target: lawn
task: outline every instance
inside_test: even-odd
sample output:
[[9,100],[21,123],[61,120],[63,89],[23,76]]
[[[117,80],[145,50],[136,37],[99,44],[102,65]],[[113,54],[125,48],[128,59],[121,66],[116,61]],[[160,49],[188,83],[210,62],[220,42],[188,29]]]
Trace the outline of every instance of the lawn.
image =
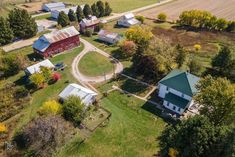
[[113,70],[115,65],[111,63],[111,61],[102,55],[96,52],[89,52],[82,58],[78,66],[80,72],[87,76],[99,76],[104,74],[111,73]]
[[[65,71],[59,71],[61,75],[61,81],[60,79],[57,83],[50,85],[49,85],[43,89],[41,89],[37,91],[32,94],[32,100],[30,104],[22,111],[23,115],[20,119],[15,128],[16,130],[21,128],[22,126],[28,122],[33,118],[36,116],[37,109],[43,104],[42,103],[49,99],[57,98],[58,94],[70,83],[75,82],[77,82],[73,77],[70,71],[71,71],[71,63],[74,57],[79,54],[82,50],[83,48],[83,44],[81,47],[73,49],[74,50],[69,51],[66,53],[56,56],[55,57],[50,59],[53,63],[63,62],[68,65],[64,70]],[[20,74],[23,76],[23,73]]]
[[72,157],[112,157],[116,156],[121,157],[147,157],[154,156],[159,149],[158,145],[158,141],[156,139],[160,134],[166,124],[162,119],[144,109],[151,105],[140,100],[120,93],[116,91],[116,92],[111,93],[106,97],[101,100],[101,105],[110,111],[112,115],[108,124],[108,125],[102,128],[98,128],[84,144],[79,145],[75,138],[71,143],[66,145],[55,157],[65,157],[63,156]]
[[[113,12],[118,13],[129,11],[135,9],[149,5],[153,4],[158,2],[158,0],[107,0],[110,4],[110,5],[113,10]],[[59,0],[66,3],[77,4],[94,4],[92,3],[97,2],[97,0],[78,0]]]

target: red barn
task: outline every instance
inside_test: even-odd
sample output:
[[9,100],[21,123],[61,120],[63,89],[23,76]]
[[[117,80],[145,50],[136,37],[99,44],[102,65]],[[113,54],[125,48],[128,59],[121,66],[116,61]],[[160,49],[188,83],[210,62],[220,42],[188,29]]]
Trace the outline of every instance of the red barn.
[[56,31],[46,34],[42,35],[38,40],[34,42],[33,46],[34,52],[46,58],[55,54],[71,49],[80,45],[80,42],[79,33],[75,28],[74,26],[70,26],[72,27],[65,28],[61,30]]

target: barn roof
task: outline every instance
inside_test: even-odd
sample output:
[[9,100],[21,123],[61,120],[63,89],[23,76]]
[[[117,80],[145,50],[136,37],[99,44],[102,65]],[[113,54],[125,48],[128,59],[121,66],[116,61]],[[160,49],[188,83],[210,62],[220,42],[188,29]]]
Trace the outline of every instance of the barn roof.
[[91,16],[88,18],[81,19],[83,20],[79,23],[84,23],[86,27],[87,26],[91,26],[99,23],[100,22],[99,18],[98,20],[96,16]]
[[57,2],[55,3],[48,3],[44,4],[46,7],[51,8],[61,7],[65,7],[65,4],[62,2]]
[[125,14],[124,16],[127,20],[128,19],[134,18],[134,14],[132,13],[127,13],[129,14]]
[[89,105],[89,104],[91,101],[92,97],[98,95],[97,93],[89,89],[74,83],[70,84],[59,94],[59,98],[60,97],[64,99],[66,99],[68,97],[73,95],[74,96],[78,96],[85,105]]
[[30,66],[25,69],[25,72],[31,75],[35,73],[40,72],[40,67],[44,66],[42,67],[54,68],[54,65],[50,62],[51,61],[47,59],[45,60],[44,60],[40,62]]
[[79,35],[79,33],[74,26],[70,26],[72,27],[65,28],[57,31],[53,31],[53,32],[42,35],[38,40],[34,42],[33,47],[34,48],[42,52],[44,52],[50,45],[51,44],[68,38],[74,36]]
[[108,38],[112,38],[113,39],[119,36],[119,34],[117,33],[111,32],[107,30],[100,30],[98,34],[98,35],[102,36],[106,36]]

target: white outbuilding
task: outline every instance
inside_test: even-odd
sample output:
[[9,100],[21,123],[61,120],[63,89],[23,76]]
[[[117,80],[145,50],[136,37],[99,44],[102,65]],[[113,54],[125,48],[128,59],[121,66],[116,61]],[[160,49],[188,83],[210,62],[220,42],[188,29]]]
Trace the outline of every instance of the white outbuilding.
[[77,84],[73,83],[71,84],[69,84],[59,95],[60,98],[64,100],[65,99],[69,97],[70,96],[78,96],[81,100],[81,101],[84,105],[88,106],[94,103],[96,99],[97,93],[89,89]]
[[128,27],[130,27],[134,25],[138,25],[142,23],[136,19],[133,13],[129,13],[125,15],[120,18],[117,23],[119,26]]
[[122,39],[121,35],[120,35],[117,33],[111,32],[107,30],[102,30],[104,29],[100,30],[98,34],[98,38],[99,40],[110,44],[114,44],[118,42]]
[[25,74],[27,75],[31,75],[35,73],[40,72],[40,67],[46,67],[52,69],[54,69],[55,65],[54,67],[53,63],[49,62],[51,61],[47,59],[45,60],[44,60],[40,62],[30,66],[25,69]]
[[51,17],[54,19],[58,19],[59,13],[63,11],[64,13],[68,15],[70,9],[74,11],[75,13],[77,9],[77,6],[73,7],[61,9],[58,9],[51,11]]
[[46,3],[42,5],[42,10],[49,12],[54,11],[52,10],[64,9],[65,8],[65,4],[61,2],[57,2],[55,3]]

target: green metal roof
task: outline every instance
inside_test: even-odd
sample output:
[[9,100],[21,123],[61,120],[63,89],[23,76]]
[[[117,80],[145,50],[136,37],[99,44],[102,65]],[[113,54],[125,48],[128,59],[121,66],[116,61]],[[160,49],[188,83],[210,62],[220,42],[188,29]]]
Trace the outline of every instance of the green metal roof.
[[183,109],[186,109],[184,108],[188,105],[189,101],[185,99],[171,93],[170,93],[166,94],[166,95],[164,99],[165,100]]
[[177,69],[172,71],[159,82],[160,83],[166,86],[181,92],[189,96],[192,96],[197,93],[197,88],[196,90],[195,86],[198,82],[200,78],[194,75],[187,72],[182,71]]

